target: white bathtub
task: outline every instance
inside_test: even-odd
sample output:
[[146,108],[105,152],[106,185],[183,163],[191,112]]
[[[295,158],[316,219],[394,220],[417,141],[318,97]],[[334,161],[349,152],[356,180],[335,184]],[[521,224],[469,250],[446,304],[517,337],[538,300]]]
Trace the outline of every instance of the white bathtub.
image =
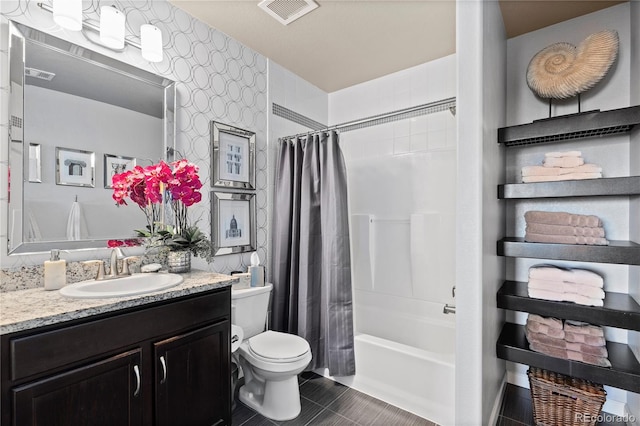
[[421,301],[400,300],[391,296],[385,296],[384,315],[381,315],[381,295],[369,294],[356,294],[362,303],[356,306],[356,331],[355,342],[356,376],[332,377],[336,381],[441,425],[454,425],[455,358],[455,328],[454,315],[444,315],[440,304]]

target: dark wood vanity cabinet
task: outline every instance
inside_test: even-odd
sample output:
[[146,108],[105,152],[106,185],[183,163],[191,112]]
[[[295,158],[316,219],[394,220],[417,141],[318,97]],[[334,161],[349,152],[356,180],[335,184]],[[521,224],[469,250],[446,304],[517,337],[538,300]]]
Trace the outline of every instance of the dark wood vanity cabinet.
[[230,359],[230,287],[198,294],[155,303],[141,307],[26,331],[3,335],[1,342],[2,406],[0,413],[2,426],[58,425],[177,425],[231,425]]

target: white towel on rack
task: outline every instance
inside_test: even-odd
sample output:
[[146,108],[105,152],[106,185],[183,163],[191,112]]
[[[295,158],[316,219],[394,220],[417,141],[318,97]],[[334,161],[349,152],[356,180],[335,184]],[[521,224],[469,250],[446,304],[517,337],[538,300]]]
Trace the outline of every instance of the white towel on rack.
[[74,201],[71,208],[68,218],[66,235],[68,240],[77,240],[81,239],[80,223],[81,221],[81,208],[78,202]]

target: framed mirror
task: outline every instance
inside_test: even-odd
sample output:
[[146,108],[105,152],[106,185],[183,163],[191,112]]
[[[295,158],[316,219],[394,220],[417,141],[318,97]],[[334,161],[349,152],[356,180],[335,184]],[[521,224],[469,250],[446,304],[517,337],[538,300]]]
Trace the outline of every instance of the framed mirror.
[[67,250],[107,247],[107,240],[133,238],[137,229],[144,229],[147,220],[135,204],[118,208],[112,198],[111,176],[136,165],[147,166],[162,160],[174,160],[176,91],[175,82],[18,23],[9,22],[9,77],[10,83],[9,116],[9,164],[10,172],[9,207],[7,220],[8,252],[12,254],[49,251],[54,248]]

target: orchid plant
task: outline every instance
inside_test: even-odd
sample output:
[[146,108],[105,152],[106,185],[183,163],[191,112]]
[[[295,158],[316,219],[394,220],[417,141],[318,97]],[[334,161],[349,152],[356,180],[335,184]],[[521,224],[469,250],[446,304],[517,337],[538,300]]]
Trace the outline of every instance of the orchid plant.
[[[172,250],[187,249],[194,255],[202,257],[210,262],[212,257],[212,249],[210,241],[196,226],[189,223],[188,212],[189,207],[201,201],[202,197],[200,190],[202,186],[198,173],[198,167],[184,159],[167,164],[163,161],[147,167],[137,166],[133,169],[113,176],[112,180],[113,192],[113,198],[118,206],[127,205],[126,198],[136,203],[146,216],[147,230],[136,230],[139,236],[152,239],[157,238]],[[163,222],[164,213],[163,208],[165,199],[171,207],[174,221],[173,226],[166,226]]]

